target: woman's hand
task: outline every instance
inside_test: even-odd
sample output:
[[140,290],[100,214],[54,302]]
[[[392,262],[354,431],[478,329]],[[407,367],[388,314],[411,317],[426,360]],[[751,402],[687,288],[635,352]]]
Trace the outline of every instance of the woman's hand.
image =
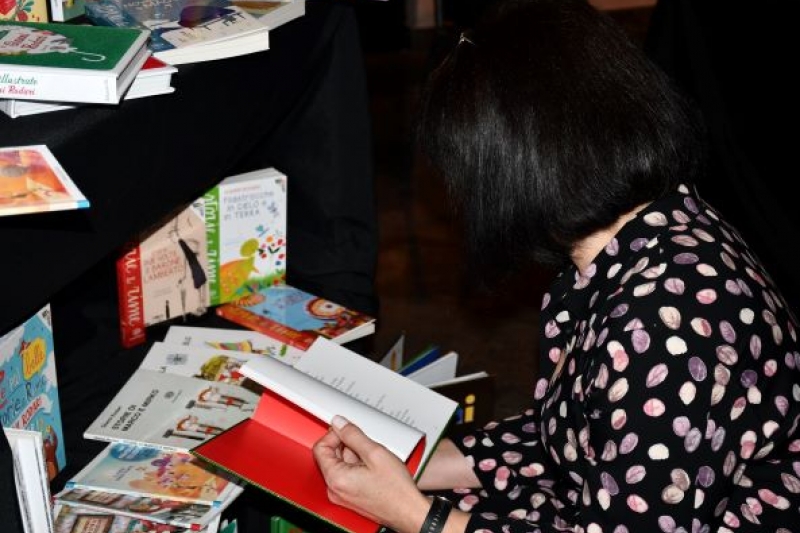
[[328,497],[334,503],[351,509],[399,533],[417,533],[420,529],[430,506],[428,498],[419,491],[405,464],[383,446],[367,437],[359,428],[342,417],[335,416],[330,430],[314,444],[313,454],[328,487]]

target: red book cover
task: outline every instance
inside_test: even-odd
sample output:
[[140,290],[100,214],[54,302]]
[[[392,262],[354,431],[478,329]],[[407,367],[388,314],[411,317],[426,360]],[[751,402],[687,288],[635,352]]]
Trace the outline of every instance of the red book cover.
[[[191,453],[236,475],[267,492],[312,514],[338,528],[350,533],[375,533],[381,529],[381,525],[346,508],[330,502],[327,495],[327,487],[312,455],[312,445],[328,431],[328,425],[307,412],[271,391],[266,390],[251,418],[234,426],[221,434],[192,449]],[[423,437],[406,463],[412,475],[419,467],[426,441]]]
[[144,302],[142,290],[141,267],[141,258],[138,243],[129,244],[125,251],[116,261],[119,313],[119,320],[122,347],[128,348],[138,345],[146,340],[146,332],[144,318]]
[[266,335],[272,338],[301,350],[307,350],[317,337],[317,334],[307,331],[299,331],[264,316],[257,315],[241,307],[226,304],[216,308],[216,311],[219,316],[245,327]]

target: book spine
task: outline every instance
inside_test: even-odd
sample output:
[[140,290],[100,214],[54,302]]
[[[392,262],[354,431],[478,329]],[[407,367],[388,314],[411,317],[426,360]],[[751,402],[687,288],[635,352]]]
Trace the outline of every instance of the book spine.
[[116,90],[116,77],[96,73],[90,74],[83,72],[70,73],[68,69],[58,69],[58,72],[43,72],[34,67],[27,69],[23,66],[17,65],[0,65],[0,98],[5,99],[51,101],[87,103],[114,104],[119,103],[119,96]]
[[129,244],[122,256],[118,258],[116,263],[120,330],[122,347],[129,348],[141,344],[146,340],[146,331],[144,317],[144,302],[141,273],[141,258],[138,243]]
[[220,191],[217,185],[204,195],[208,261],[208,281],[210,305],[215,306],[221,304],[221,291],[219,271],[220,267],[220,222],[219,213]]
[[308,349],[317,337],[318,335],[314,333],[306,331],[299,331],[262,316],[256,315],[241,307],[231,304],[225,304],[216,308],[217,315],[253,330],[264,334],[279,341],[304,351]]

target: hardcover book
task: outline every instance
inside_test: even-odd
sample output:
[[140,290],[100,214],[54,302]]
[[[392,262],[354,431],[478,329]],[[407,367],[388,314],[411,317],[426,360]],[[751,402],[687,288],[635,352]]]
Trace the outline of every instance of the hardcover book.
[[21,325],[0,338],[0,419],[4,428],[35,430],[42,435],[45,461],[49,479],[53,479],[66,465],[66,457],[57,379],[56,364],[50,306],[48,304]]
[[[171,84],[173,74],[177,72],[177,68],[161,61],[154,57],[149,56],[135,78],[130,87],[124,95],[122,100],[128,100],[171,93],[176,91]],[[76,105],[65,103],[30,100],[0,99],[0,111],[13,118],[75,108]]]
[[375,318],[287,284],[280,284],[253,290],[247,295],[230,303],[221,305],[215,309],[218,315],[235,323],[279,340],[302,350],[306,349],[320,336],[342,344],[375,332]]
[[272,167],[225,178],[204,195],[208,249],[209,297],[210,305],[214,306],[244,297],[251,287],[262,287],[284,282],[286,273],[287,227],[287,176]]
[[332,503],[328,498],[326,485],[310,451],[314,443],[327,432],[334,415],[341,415],[359,426],[368,435],[385,446],[406,464],[412,476],[418,477],[456,411],[456,402],[336,343],[319,337],[293,368],[269,358],[259,358],[248,362],[240,370],[245,376],[266,388],[253,416],[192,449],[192,453],[235,474],[250,483],[345,531],[356,533],[371,533],[381,529],[378,524],[348,509]]
[[[176,527],[109,512],[88,511],[72,506],[57,505],[54,509],[56,533],[190,533],[189,529]],[[199,533],[218,533],[219,517],[217,517],[213,523],[202,529]]]
[[162,341],[167,344],[173,344],[186,347],[211,348],[266,355],[274,358],[289,365],[294,365],[304,352],[287,344],[252,330],[242,329],[232,329],[171,325]]
[[121,342],[124,347],[132,347],[146,340],[146,327],[189,314],[202,315],[208,308],[207,247],[203,201],[196,201],[169,218],[166,222],[147,232],[124,249],[116,263]]
[[150,48],[156,57],[172,65],[227,58],[269,49],[269,28],[253,15],[225,0],[87,0],[85,11],[87,18],[97,25],[121,28],[144,28],[151,31]]
[[0,216],[4,216],[62,210],[81,209],[89,207],[89,202],[46,145],[32,145],[0,148]]
[[5,21],[13,21],[46,22],[50,21],[48,10],[48,0],[4,0],[0,2],[0,22]]
[[24,530],[25,533],[53,533],[53,523],[50,499],[49,479],[43,451],[43,440],[40,432],[33,430],[25,430],[10,428],[4,428],[5,435],[8,441],[11,450],[14,473],[14,482]]
[[86,439],[155,447],[165,450],[187,452],[196,445],[246,419],[252,414],[259,399],[259,395],[243,387],[220,382],[211,383],[207,380],[139,368],[86,430],[83,435]]
[[[110,444],[79,472],[66,483],[65,490],[56,495],[56,499],[66,499],[72,502],[95,503],[124,507],[116,503],[120,500],[111,496],[104,499],[95,497],[93,502],[84,491],[89,490],[110,494],[173,500],[195,504],[200,506],[184,516],[193,516],[191,522],[200,521],[205,525],[244,491],[242,487],[230,480],[224,472],[217,472],[190,454],[164,451],[157,448],[116,443]],[[66,492],[73,489],[82,489],[81,497],[65,496]],[[154,514],[156,504],[149,506],[134,507],[137,513],[149,508]],[[184,511],[178,512],[170,511],[162,514],[184,515]],[[125,509],[130,510],[130,505],[124,505]],[[159,507],[167,508],[162,502]]]
[[147,47],[148,31],[140,29],[103,28],[94,26],[58,23],[40,23],[0,22],[0,98],[82,103],[117,104],[131,84],[149,54]]
[[240,371],[241,366],[250,360],[256,358],[267,357],[260,354],[233,351],[207,347],[188,347],[160,342],[154,342],[142,361],[139,368],[143,368],[173,374],[196,378],[217,383],[225,383],[239,386],[243,386],[245,380]]

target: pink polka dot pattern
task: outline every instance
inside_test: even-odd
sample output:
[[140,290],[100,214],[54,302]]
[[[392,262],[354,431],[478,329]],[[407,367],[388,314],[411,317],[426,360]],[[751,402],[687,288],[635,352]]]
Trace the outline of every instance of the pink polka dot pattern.
[[800,532],[800,351],[796,321],[760,263],[735,230],[688,188],[684,187],[649,206],[619,232],[583,276],[574,267],[559,274],[542,302],[541,377],[533,388],[533,407],[520,415],[490,425],[456,443],[475,465],[484,489],[447,494],[460,508],[473,512],[466,533],[523,533],[546,531],[613,533]]

